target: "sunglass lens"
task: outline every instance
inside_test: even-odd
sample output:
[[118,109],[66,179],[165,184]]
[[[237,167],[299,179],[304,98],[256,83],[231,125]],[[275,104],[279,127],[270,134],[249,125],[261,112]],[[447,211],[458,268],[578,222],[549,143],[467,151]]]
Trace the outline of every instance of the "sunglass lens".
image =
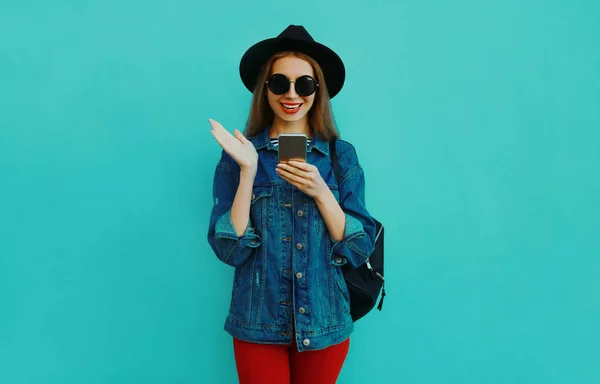
[[315,92],[316,88],[316,82],[312,77],[308,76],[302,76],[297,79],[295,84],[297,93],[303,96],[307,96],[311,95]]
[[275,74],[269,79],[268,84],[269,88],[274,94],[279,95],[283,94],[287,92],[290,84],[288,80],[284,75],[280,74]]

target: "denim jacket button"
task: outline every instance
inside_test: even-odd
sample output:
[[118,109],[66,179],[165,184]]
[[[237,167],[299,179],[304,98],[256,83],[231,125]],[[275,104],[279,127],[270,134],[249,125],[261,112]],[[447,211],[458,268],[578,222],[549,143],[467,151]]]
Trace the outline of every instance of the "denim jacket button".
[[303,345],[305,346],[309,346],[310,344],[310,340],[308,339],[304,339],[303,341]]
[[304,314],[306,311],[304,307],[300,307],[298,310],[300,314]]
[[303,247],[301,243],[298,243],[296,246],[296,247],[298,250],[302,250]]
[[303,275],[301,272],[297,272],[296,275],[297,278],[300,279],[304,276]]
[[343,262],[343,259],[340,257],[336,257],[335,260],[335,262],[339,264]]
[[256,197],[254,193],[253,193],[251,197],[251,198],[253,201]]
[[303,211],[302,210],[298,210],[297,215],[300,217],[304,216],[303,215]]

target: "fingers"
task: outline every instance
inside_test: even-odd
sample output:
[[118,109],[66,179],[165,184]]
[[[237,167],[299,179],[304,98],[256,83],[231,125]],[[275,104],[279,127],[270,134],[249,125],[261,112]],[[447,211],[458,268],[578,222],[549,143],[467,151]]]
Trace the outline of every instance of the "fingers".
[[211,132],[217,141],[221,146],[225,145],[230,139],[232,135],[228,132],[226,130],[221,124],[216,121],[209,119],[211,126],[212,127]]
[[299,176],[293,174],[288,171],[281,168],[277,168],[276,171],[280,177],[281,177],[288,182],[297,187],[301,189],[302,186],[306,185],[306,180]]
[[229,139],[227,135],[222,133],[217,130],[211,130],[211,133],[218,143],[219,145],[225,149],[228,145],[227,144],[229,141]]
[[209,122],[213,130],[217,132],[221,132],[225,131],[226,132],[225,128],[217,121],[212,119],[208,119]]
[[[294,167],[288,164],[284,164],[282,163],[277,165],[277,169],[283,170],[287,172],[287,174],[294,175],[295,175],[303,179],[309,180],[309,181],[314,179],[314,175],[312,171],[310,170],[305,170],[298,167]],[[311,165],[311,167],[315,167],[313,166]],[[296,163],[298,162],[293,162]]]
[[276,169],[279,171],[283,171],[285,175],[295,175],[301,177],[305,177],[306,172],[300,169],[289,166],[291,165],[280,163],[282,164],[278,164]]
[[213,131],[215,132],[215,134],[223,138],[224,139],[232,138],[233,136],[224,128],[222,124],[217,121],[212,119],[208,119]]
[[312,184],[316,179],[315,174],[311,172],[307,172],[297,168],[292,167],[286,164],[279,164],[276,169],[277,173],[281,176],[285,177],[289,181],[291,180],[299,185],[306,186]]
[[238,130],[234,130],[234,135],[233,135],[223,127],[223,125],[217,121],[209,118],[209,123],[211,124],[213,136],[215,137],[221,146],[225,145],[235,137],[238,140],[243,143],[249,143],[249,142],[242,133]]
[[235,137],[240,141],[243,143],[247,143],[249,142],[243,134],[239,130],[235,129],[234,132]]
[[291,160],[287,163],[292,166],[303,170],[309,172],[314,170],[317,168],[313,165],[305,162],[300,162]]
[[239,146],[240,142],[244,142],[245,139],[241,133],[237,130],[234,131],[235,137],[228,132],[219,122],[212,119],[208,119],[210,124],[212,128],[211,133],[221,147],[229,154],[233,157],[235,152],[237,152],[236,148]]

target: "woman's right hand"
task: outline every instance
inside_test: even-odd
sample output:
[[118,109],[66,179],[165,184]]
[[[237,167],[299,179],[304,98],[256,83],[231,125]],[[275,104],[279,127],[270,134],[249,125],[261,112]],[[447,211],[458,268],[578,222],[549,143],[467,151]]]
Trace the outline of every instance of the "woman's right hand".
[[238,130],[234,130],[234,135],[232,135],[217,121],[209,119],[212,128],[211,132],[223,150],[233,158],[243,171],[244,170],[255,172],[257,171],[258,156],[257,152],[253,144]]

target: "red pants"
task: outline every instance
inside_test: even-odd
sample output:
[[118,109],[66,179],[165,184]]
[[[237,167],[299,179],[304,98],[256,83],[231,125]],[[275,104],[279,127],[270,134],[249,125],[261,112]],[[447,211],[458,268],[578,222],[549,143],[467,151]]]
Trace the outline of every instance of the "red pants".
[[298,352],[295,342],[290,345],[274,345],[250,343],[234,338],[234,351],[237,370],[240,384],[327,384],[335,384],[347,355],[349,348],[349,338],[341,343],[322,350]]

